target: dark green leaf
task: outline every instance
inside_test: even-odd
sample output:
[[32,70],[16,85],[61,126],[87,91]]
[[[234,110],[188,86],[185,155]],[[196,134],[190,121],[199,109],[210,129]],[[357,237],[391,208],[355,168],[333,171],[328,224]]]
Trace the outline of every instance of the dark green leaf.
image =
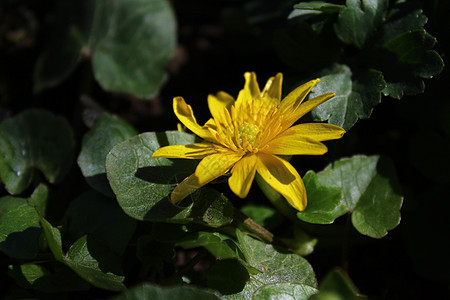
[[122,255],[126,247],[134,232],[136,225],[136,221],[126,215],[118,205],[117,202],[91,191],[83,194],[72,202],[66,212],[66,220],[67,224],[66,228],[71,239],[75,240],[86,234],[100,244],[108,248],[119,255]]
[[265,285],[257,290],[254,295],[254,299],[280,299],[305,300],[310,299],[311,296],[316,294],[319,292],[317,289],[307,285],[302,284],[284,283],[277,283],[273,284],[269,284]]
[[336,35],[346,44],[354,45],[359,48],[363,47],[369,38],[385,18],[388,1],[386,0],[347,0],[344,8],[340,9],[338,21],[335,26]]
[[230,202],[221,194],[213,190],[205,188],[191,195],[177,205],[172,204],[168,196],[177,183],[182,181],[187,176],[194,172],[197,161],[193,160],[181,159],[152,158],[153,152],[160,147],[168,145],[189,144],[195,141],[194,135],[174,131],[163,133],[144,133],[116,145],[107,156],[106,167],[108,179],[122,209],[130,216],[139,220],[154,221],[185,222],[200,222],[215,227],[230,223],[232,219],[232,207]]
[[427,18],[419,7],[417,7],[417,3],[411,2],[405,2],[397,1],[389,12],[385,23],[383,24],[381,37],[380,40],[382,44],[404,33],[418,29],[422,29],[427,22]]
[[437,40],[422,29],[418,29],[400,35],[386,42],[383,46],[383,50],[390,54],[385,57],[394,56],[395,62],[385,62],[383,66],[384,76],[387,84],[383,91],[383,93],[399,100],[404,94],[411,95],[422,93],[425,85],[421,78],[431,78],[437,75],[442,71],[444,64],[442,58],[434,51],[432,50]]
[[208,270],[207,277],[207,281],[208,287],[218,290],[221,294],[228,295],[238,293],[242,291],[245,285],[249,279],[249,274],[246,268],[242,264],[235,260],[217,260],[213,266]]
[[114,291],[120,291],[125,289],[125,287],[122,283],[125,277],[121,275],[120,257],[112,253],[106,248],[95,242],[95,241],[84,236],[71,246],[65,259],[65,263],[81,277],[96,287]]
[[308,171],[303,178],[304,183],[307,191],[308,203],[305,210],[297,213],[298,218],[309,223],[322,224],[329,224],[334,222],[335,218],[335,210],[342,200],[342,188],[330,187],[320,185],[317,174],[312,171]]
[[21,198],[17,198],[10,196],[7,196],[0,198],[0,250],[11,257],[19,259],[30,259],[35,257],[38,252],[38,238],[41,231],[39,225],[39,218],[34,208],[28,204],[27,199]]
[[40,216],[40,222],[49,246],[56,260],[60,261],[69,267],[74,271],[82,278],[93,285],[97,287],[109,290],[118,291],[125,289],[123,284],[124,276],[122,276],[120,257],[115,254],[105,247],[99,244],[94,240],[85,236],[82,237],[73,244],[65,256],[62,250],[62,246],[61,235],[58,229],[53,227],[49,222]]
[[157,268],[162,268],[164,263],[164,262],[173,263],[175,256],[174,244],[172,243],[161,242],[155,241],[153,237],[149,235],[145,235],[138,238],[137,244],[137,251],[136,256],[143,264]]
[[311,300],[340,300],[338,299],[347,300],[355,300],[366,299],[366,297],[360,295],[358,290],[351,281],[348,277],[343,271],[339,269],[335,269],[327,274],[320,284],[319,288],[320,292],[319,294],[312,297]]
[[387,234],[388,231],[396,227],[400,221],[400,209],[403,197],[401,195],[400,188],[392,162],[388,159],[377,156],[355,156],[353,157],[340,160],[335,162],[317,174],[320,184],[324,186],[342,188],[343,194],[343,198],[340,204],[332,213],[337,217],[344,214],[349,211],[352,212],[352,222],[355,228],[361,233],[376,238],[380,238]]
[[72,0],[60,5],[57,23],[58,31],[54,35],[53,41],[39,59],[34,73],[35,87],[36,91],[57,85],[73,71],[80,60],[80,56],[92,57],[92,66],[95,77],[103,88],[109,91],[129,93],[141,98],[145,98],[157,92],[166,77],[165,69],[174,52],[175,44],[175,19],[169,4],[166,0],[102,0],[94,1],[84,0],[80,1]]
[[381,92],[385,86],[383,76],[380,71],[370,70],[364,71],[356,70],[353,72],[347,65],[335,65],[326,75],[321,77],[321,82],[314,88],[310,94],[310,98],[329,92],[336,93],[335,97],[320,105],[312,111],[313,119],[323,121],[327,119],[329,123],[337,125],[347,130],[349,129],[357,122],[358,118],[363,119],[369,118],[375,105],[379,103],[381,99]]
[[228,240],[226,236],[221,235],[220,233],[208,232],[197,232],[186,236],[177,242],[176,245],[188,249],[199,247],[203,247],[209,251],[212,254],[219,259],[229,259],[233,258],[240,259],[239,253],[238,252],[232,241]]
[[246,205],[241,208],[241,210],[244,214],[252,219],[257,223],[267,229],[270,230],[278,226],[283,222],[283,216],[274,209],[266,206],[258,205]]
[[84,291],[89,289],[89,284],[76,275],[74,272],[67,267],[61,264],[56,264],[52,266],[53,272],[52,272],[41,264],[37,264],[29,263],[30,264],[14,265],[9,267],[10,271],[8,273],[16,282],[20,287],[28,289],[33,289],[44,292],[51,293],[71,291]]
[[228,299],[253,299],[254,294],[260,288],[269,284],[284,283],[290,283],[307,285],[314,288],[317,286],[316,279],[312,268],[304,258],[296,254],[290,253],[286,250],[277,248],[270,244],[266,244],[251,237],[237,230],[237,235],[240,247],[245,258],[248,263],[255,268],[262,272],[254,275],[250,275],[250,279],[247,283],[242,291],[236,294],[228,295],[223,298]]
[[72,131],[65,119],[56,116],[49,112],[42,110],[28,110],[16,116],[5,120],[0,125],[0,177],[6,188],[12,194],[18,194],[24,191],[29,185],[33,177],[33,173],[35,168],[41,171],[50,183],[57,183],[61,181],[70,168],[74,152],[74,139]]
[[98,191],[108,196],[114,196],[106,177],[105,162],[106,156],[114,145],[138,134],[138,132],[127,123],[109,114],[101,114],[96,120],[93,127],[91,129],[83,138],[82,148],[78,158],[78,164],[89,185]]
[[154,285],[146,284],[141,284],[141,285],[133,287],[117,297],[113,298],[115,300],[164,300],[168,299],[179,300],[219,300],[220,298],[217,294],[212,291],[204,290],[195,287],[189,286],[182,286],[168,287],[162,288]]

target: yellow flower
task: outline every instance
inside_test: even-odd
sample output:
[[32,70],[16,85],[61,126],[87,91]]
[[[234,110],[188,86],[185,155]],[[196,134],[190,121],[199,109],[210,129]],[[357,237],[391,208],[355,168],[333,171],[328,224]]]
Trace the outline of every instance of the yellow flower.
[[153,153],[153,157],[201,159],[194,173],[178,184],[171,194],[171,202],[176,203],[199,188],[230,171],[231,175],[228,180],[231,190],[241,198],[245,198],[249,191],[256,172],[273,188],[281,194],[296,208],[301,211],[305,209],[307,201],[306,191],[302,179],[294,167],[288,161],[276,155],[321,155],[327,152],[327,148],[321,141],[341,138],[345,131],[337,126],[324,123],[308,123],[292,126],[298,119],[325,101],[335,96],[334,92],[324,94],[302,103],[305,97],[320,80],[318,79],[307,82],[293,91],[281,101],[282,74],[278,73],[275,77],[270,78],[261,93],[254,73],[246,72],[245,77],[245,85],[235,101],[233,97],[223,91],[208,97],[208,103],[212,118],[207,121],[204,126],[200,126],[195,119],[191,106],[186,104],[182,97],[175,97],[173,101],[174,112],[180,121],[192,132],[204,139],[204,142],[187,145],[174,145],[161,148]]

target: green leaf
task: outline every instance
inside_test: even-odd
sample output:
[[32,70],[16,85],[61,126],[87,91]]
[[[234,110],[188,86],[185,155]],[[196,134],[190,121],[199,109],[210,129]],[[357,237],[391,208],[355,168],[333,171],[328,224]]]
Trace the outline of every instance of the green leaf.
[[[164,0],[125,0],[116,0],[114,9],[105,24],[108,29],[106,35],[100,38],[93,52],[93,62],[94,75],[104,89],[109,91],[130,93],[141,98],[146,98],[157,92],[166,79],[166,65],[172,57],[174,52],[176,39],[176,24],[174,15],[168,2]],[[111,4],[111,0],[98,1],[97,10],[108,11]],[[122,22],[110,22],[119,18]]]
[[319,288],[320,292],[318,295],[311,297],[311,300],[355,300],[366,299],[366,297],[361,295],[350,279],[342,270],[338,269],[334,269],[326,275],[320,284]]
[[307,285],[314,288],[318,285],[312,268],[304,258],[296,254],[290,253],[285,250],[277,248],[270,244],[266,244],[251,237],[238,230],[236,231],[240,247],[245,258],[248,263],[255,268],[262,272],[250,276],[250,279],[241,292],[235,294],[224,296],[225,299],[252,299],[257,290],[269,284],[287,283]]
[[258,205],[246,205],[241,208],[241,210],[244,214],[252,219],[257,223],[265,228],[269,230],[273,229],[279,225],[283,222],[283,216],[276,210],[272,208],[266,206]]
[[351,128],[356,123],[358,119],[365,119],[370,117],[374,106],[381,102],[381,92],[385,86],[385,83],[381,72],[374,70],[356,70],[353,72],[347,65],[335,65],[332,69],[327,72],[327,75],[320,77],[321,81],[310,93],[309,98],[312,98],[322,94],[331,92],[336,93],[335,97],[318,106],[312,111],[312,115],[315,120],[322,121],[328,120],[328,123],[337,125],[347,130]]
[[127,245],[133,234],[136,227],[136,221],[126,215],[118,205],[116,201],[115,202],[92,191],[83,194],[79,197],[70,203],[65,215],[66,225],[66,229],[71,239],[75,240],[86,234],[94,239],[100,244],[108,248],[117,254],[122,255]]
[[311,296],[316,294],[319,292],[317,289],[307,285],[302,284],[282,283],[276,283],[274,284],[268,284],[258,289],[255,293],[253,299],[280,299],[305,300],[310,299]]
[[437,75],[442,71],[444,64],[442,59],[437,52],[432,50],[437,40],[422,29],[416,30],[404,33],[386,42],[383,46],[383,50],[385,50],[389,55],[394,57],[396,61],[389,63],[384,63],[383,70],[386,82],[386,86],[383,90],[384,95],[388,95],[393,98],[400,99],[404,94],[411,95],[415,95],[423,92],[425,86],[422,78],[431,78]]
[[338,21],[335,25],[335,31],[340,40],[346,44],[354,45],[359,48],[362,48],[382,21],[384,21],[388,4],[388,0],[347,0],[344,8],[340,9],[338,17]]
[[294,8],[298,10],[310,10],[317,11],[328,14],[331,14],[339,12],[344,6],[342,5],[338,5],[322,1],[312,1],[310,2],[301,2],[298,4],[294,5]]
[[386,21],[383,25],[381,29],[381,35],[380,40],[382,44],[404,33],[423,28],[427,22],[427,17],[423,13],[422,9],[417,6],[417,3],[411,2],[405,2],[397,1],[394,5],[390,10],[387,17]]
[[105,164],[106,156],[114,145],[138,134],[138,132],[131,126],[127,123],[109,114],[101,114],[96,120],[93,127],[87,132],[83,138],[82,147],[81,151],[78,157],[78,164],[89,185],[96,190],[110,197],[114,197],[114,194],[111,189],[107,180],[106,175]]
[[64,254],[62,250],[62,244],[61,235],[60,231],[56,228],[55,228],[44,218],[40,215],[39,216],[39,221],[46,240],[47,240],[48,246],[50,249],[56,260],[61,262],[65,262],[65,259]]
[[67,267],[61,264],[55,264],[51,266],[53,271],[52,272],[47,268],[40,264],[28,263],[26,264],[9,266],[9,270],[8,275],[13,278],[20,287],[27,289],[32,289],[48,293],[64,292],[71,291],[85,291],[89,289],[89,284],[76,275],[74,272]]
[[19,198],[8,196],[0,197],[0,250],[11,257],[19,259],[27,259],[34,258],[38,252],[38,238],[41,231],[39,225],[39,217],[37,211],[44,213],[48,198],[48,189],[46,185],[41,184],[34,191],[30,198]]
[[183,286],[167,287],[163,288],[153,285],[145,283],[134,287],[128,290],[122,294],[113,298],[115,300],[164,300],[168,299],[199,300],[217,300],[221,299],[217,294],[212,291],[204,290],[195,287],[189,286]]
[[313,253],[315,247],[318,241],[318,239],[310,236],[303,230],[297,225],[294,225],[293,232],[293,238],[288,238],[284,237],[279,239],[293,251],[301,256],[305,256]]
[[242,264],[235,260],[226,259],[228,260],[217,260],[212,267],[208,270],[207,277],[207,283],[208,287],[218,290],[221,294],[228,295],[238,293],[243,290],[245,285],[249,279],[249,274],[246,268]]
[[19,259],[30,259],[35,257],[38,252],[38,238],[41,231],[39,227],[39,219],[35,209],[30,205],[28,204],[27,199],[21,198],[17,198],[10,196],[7,196],[0,198],[0,250],[4,253],[11,257]]
[[72,162],[75,144],[73,134],[69,125],[63,117],[58,117],[47,111],[32,109],[21,113],[14,117],[4,120],[0,125],[0,177],[9,193],[14,194],[19,194],[25,190],[31,182],[36,169],[40,170],[50,183],[57,183],[61,181],[69,170]]
[[116,145],[107,156],[106,167],[108,179],[120,205],[127,214],[136,219],[149,221],[188,222],[199,222],[214,227],[222,226],[231,222],[233,213],[231,203],[221,194],[213,190],[205,188],[198,191],[176,205],[172,204],[168,196],[176,184],[194,172],[197,161],[193,160],[181,159],[152,158],[153,152],[163,146],[169,145],[190,144],[195,141],[195,135],[174,131],[163,133],[144,133]]
[[185,249],[189,249],[199,247],[203,247],[209,251],[214,256],[219,259],[231,259],[233,258],[240,259],[240,256],[233,242],[226,237],[216,232],[195,232],[179,240],[176,245],[181,247]]
[[330,224],[334,222],[335,218],[335,211],[343,197],[341,188],[331,187],[320,185],[317,174],[312,171],[308,171],[303,178],[304,183],[307,191],[308,203],[305,210],[297,213],[298,218],[306,222],[318,224]]
[[67,253],[65,263],[77,273],[81,277],[93,285],[107,290],[118,291],[126,289],[122,282],[124,281],[125,277],[121,275],[120,257],[111,252],[107,249],[86,236],[84,236],[74,243]]
[[93,1],[85,0],[79,1],[73,0],[62,3],[58,12],[57,30],[51,43],[38,60],[34,74],[35,90],[39,91],[57,85],[71,73],[80,61],[80,56],[91,57],[94,76],[102,87],[106,90],[114,92],[129,93],[141,98],[146,98],[157,92],[166,78],[166,65],[174,53],[176,37],[175,33],[176,27],[175,17],[169,4],[166,0],[103,0]]
[[355,228],[361,233],[376,238],[380,238],[387,234],[388,231],[396,227],[400,221],[400,210],[403,198],[401,195],[400,188],[392,162],[386,158],[378,156],[369,156],[369,157],[357,155],[350,158],[346,158],[333,163],[317,174],[320,185],[332,187],[342,188],[343,193],[343,197],[340,204],[333,212],[335,217],[341,216],[347,212],[352,212],[352,222]]
[[82,237],[73,244],[65,255],[62,250],[62,246],[61,235],[58,229],[53,227],[49,222],[40,216],[40,222],[49,246],[56,260],[60,261],[69,267],[74,271],[82,278],[93,285],[107,290],[118,291],[125,289],[123,284],[124,278],[121,274],[120,257],[115,254],[105,247],[101,245],[91,238],[88,238],[86,235]]

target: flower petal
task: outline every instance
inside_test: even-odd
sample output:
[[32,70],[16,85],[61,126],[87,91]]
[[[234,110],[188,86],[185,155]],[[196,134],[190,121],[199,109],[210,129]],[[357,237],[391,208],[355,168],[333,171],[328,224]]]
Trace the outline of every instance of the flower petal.
[[177,186],[171,193],[171,201],[175,204],[199,188],[226,173],[243,155],[232,152],[225,153],[215,154],[207,156],[200,161],[194,173],[185,179],[180,183]]
[[304,99],[314,86],[318,84],[320,81],[320,79],[316,79],[308,82],[298,87],[287,95],[283,100],[280,105],[279,108],[280,109],[282,114],[285,114],[293,111],[301,104]]
[[268,154],[258,153],[257,171],[268,184],[287,199],[294,207],[300,211],[304,210],[306,208],[307,200],[306,189],[300,176],[293,166],[288,162],[283,159],[273,155]]
[[235,164],[232,170],[232,175],[228,181],[230,188],[235,194],[241,198],[245,198],[247,196],[255,176],[257,161],[256,155],[251,153],[240,160]]
[[301,138],[307,138],[311,139],[315,141],[323,141],[337,139],[341,138],[345,133],[346,131],[342,128],[336,125],[325,123],[302,123],[304,124],[299,124],[289,128],[281,136],[290,136],[294,139]]
[[217,118],[220,113],[225,109],[230,109],[230,108],[233,104],[235,100],[232,96],[224,92],[219,92],[215,95],[209,95],[208,98],[208,104],[211,114],[213,118]]
[[180,121],[190,130],[197,135],[207,140],[212,140],[212,136],[206,128],[202,128],[197,122],[194,116],[193,111],[190,105],[186,104],[185,100],[181,97],[175,97],[173,100],[173,106],[174,112]]
[[275,77],[271,77],[267,82],[262,92],[262,98],[277,105],[280,103],[282,91],[282,85],[283,77],[281,73],[278,73]]
[[239,92],[236,102],[235,106],[239,106],[244,104],[245,103],[251,104],[254,98],[255,99],[260,99],[261,95],[260,89],[258,83],[257,84],[256,74],[253,72],[247,72],[244,74],[245,80],[244,88]]
[[[284,127],[289,127],[293,124],[299,119],[306,114],[319,105],[328,100],[336,95],[335,93],[326,93],[309,100],[302,103],[291,111],[290,112],[286,112],[284,116],[283,123]],[[283,100],[282,103],[284,102]]]
[[320,155],[325,154],[328,150],[324,144],[319,141],[314,140],[306,137],[293,135],[282,135],[270,141],[265,147],[260,150],[263,153],[281,155]]
[[201,159],[209,155],[217,153],[216,149],[214,148],[213,144],[209,143],[193,143],[195,144],[183,145],[175,145],[163,147],[157,150],[153,153],[152,157],[178,158],[193,159]]

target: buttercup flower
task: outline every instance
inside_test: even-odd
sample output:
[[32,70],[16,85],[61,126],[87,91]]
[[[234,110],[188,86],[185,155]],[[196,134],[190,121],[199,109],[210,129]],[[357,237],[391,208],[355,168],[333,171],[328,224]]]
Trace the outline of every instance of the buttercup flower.
[[205,141],[188,145],[174,145],[161,148],[153,153],[153,157],[201,159],[194,173],[178,184],[171,194],[171,202],[176,203],[202,186],[231,171],[228,182],[232,191],[241,198],[245,198],[249,191],[256,172],[273,188],[281,194],[296,208],[301,211],[305,209],[307,202],[306,190],[300,175],[290,163],[277,155],[321,155],[327,152],[327,148],[321,141],[341,138],[345,131],[341,127],[324,123],[306,123],[292,126],[297,120],[317,106],[334,96],[334,93],[323,94],[303,103],[304,98],[320,80],[318,79],[307,82],[294,90],[281,101],[282,74],[280,73],[268,80],[263,90],[259,88],[255,73],[244,73],[245,83],[236,100],[224,91],[208,97],[208,104],[212,117],[202,127],[197,123],[190,105],[187,105],[182,97],[175,97],[173,101],[174,112],[180,121],[190,130]]

